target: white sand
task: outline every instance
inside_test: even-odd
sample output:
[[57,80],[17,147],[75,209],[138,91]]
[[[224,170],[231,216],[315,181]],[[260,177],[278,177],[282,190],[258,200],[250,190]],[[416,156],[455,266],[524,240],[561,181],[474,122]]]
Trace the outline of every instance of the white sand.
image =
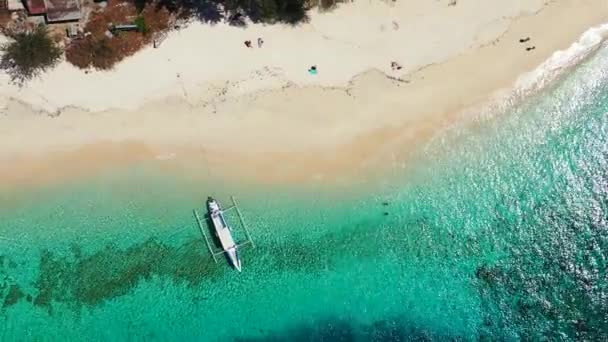
[[[6,83],[0,89],[3,112],[0,116],[0,156],[10,167],[0,171],[0,175],[35,176],[23,170],[36,169],[28,158],[45,154],[43,171],[49,173],[53,152],[77,151],[85,145],[128,142],[144,145],[159,157],[180,155],[182,151],[205,151],[208,160],[219,153],[225,159],[246,157],[242,168],[287,179],[293,174],[318,177],[347,169],[356,172],[381,152],[405,145],[411,148],[422,144],[440,129],[451,123],[457,111],[487,99],[494,91],[511,86],[522,73],[533,70],[557,50],[566,49],[591,27],[608,21],[608,2],[601,0],[510,1],[494,0],[459,0],[455,7],[447,7],[447,1],[427,1],[375,2],[363,1],[344,5],[329,13],[312,13],[310,22],[296,27],[251,25],[244,29],[219,24],[211,26],[197,23],[171,35],[158,49],[149,48],[119,64],[114,71],[85,73],[64,63],[21,89]],[[249,38],[254,44],[258,36],[266,41],[262,48],[246,49],[243,42]],[[536,50],[527,53],[518,38],[531,36]],[[398,61],[404,67],[396,75],[390,68],[390,61]],[[37,111],[52,112],[64,107],[79,107],[66,109],[56,118]],[[306,70],[314,63],[320,74],[311,77]],[[386,75],[400,77],[409,83],[390,80]],[[88,148],[86,160],[92,159]]]
[[[370,69],[377,69],[391,74],[390,61],[398,61],[405,68],[399,73],[403,74],[430,64],[442,62],[471,48],[485,44],[497,38],[506,31],[512,18],[533,13],[542,8],[544,0],[508,1],[495,0],[473,1],[460,0],[457,6],[448,7],[445,1],[402,1],[398,2],[364,1],[343,5],[333,11],[325,13],[311,12],[309,23],[293,27],[285,25],[250,25],[244,29],[221,23],[214,25],[195,23],[180,31],[172,33],[159,49],[149,48],[119,64],[113,72],[95,72],[87,74],[65,63],[22,89],[7,84],[0,89],[3,97],[15,97],[36,107],[51,111],[69,105],[97,111],[112,108],[135,108],[150,99],[174,95],[182,95],[184,91],[195,97],[206,96],[200,89],[228,85],[230,93],[241,93],[269,87],[277,88],[288,82],[304,85],[345,86],[352,77]],[[308,74],[307,69],[314,64],[319,67],[319,75],[315,77]],[[247,50],[242,42],[249,39],[253,41],[255,48]],[[265,42],[262,49],[257,49],[256,40],[262,36]]]

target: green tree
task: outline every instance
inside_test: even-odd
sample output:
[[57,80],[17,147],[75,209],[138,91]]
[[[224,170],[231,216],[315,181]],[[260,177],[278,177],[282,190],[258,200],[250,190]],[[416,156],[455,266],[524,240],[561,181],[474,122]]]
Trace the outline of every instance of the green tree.
[[319,8],[323,11],[328,11],[335,8],[338,2],[338,0],[319,0],[318,5]]
[[292,24],[296,24],[307,20],[308,18],[306,12],[306,4],[304,0],[256,0],[257,9],[261,20],[269,23],[280,22]]
[[135,6],[138,13],[141,13],[144,9],[149,1],[147,0],[135,0]]
[[286,23],[295,24],[307,20],[306,5],[304,0],[276,0],[279,8],[279,20]]
[[141,15],[136,18],[135,22],[134,22],[137,27],[138,31],[143,34],[147,34],[149,32],[149,28],[146,22],[144,17]]
[[259,9],[259,14],[261,19],[266,22],[271,22],[276,20],[278,16],[278,8],[277,4],[275,0],[257,0],[257,4]]
[[12,41],[2,45],[0,49],[2,56],[0,59],[0,69],[4,70],[10,75],[12,80],[21,83],[25,82],[48,68],[54,66],[61,56],[63,52],[56,45],[48,35],[46,28],[40,24],[35,30],[28,32],[22,32],[11,35]]

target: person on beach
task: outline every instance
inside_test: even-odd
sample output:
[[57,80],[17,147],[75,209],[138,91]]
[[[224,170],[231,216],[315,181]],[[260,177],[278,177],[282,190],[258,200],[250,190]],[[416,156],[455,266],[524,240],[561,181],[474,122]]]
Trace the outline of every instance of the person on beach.
[[311,66],[308,70],[308,72],[312,75],[316,75],[318,72],[316,65]]
[[251,42],[250,40],[246,40],[244,43],[247,48],[251,48]]
[[393,71],[397,70],[401,70],[402,68],[402,67],[399,63],[392,61],[391,64],[391,68]]
[[530,46],[532,47],[528,47],[527,46],[526,51],[530,51],[535,49],[537,47],[534,46]]
[[257,39],[257,43],[259,48],[261,48],[264,42],[262,38],[261,37]]

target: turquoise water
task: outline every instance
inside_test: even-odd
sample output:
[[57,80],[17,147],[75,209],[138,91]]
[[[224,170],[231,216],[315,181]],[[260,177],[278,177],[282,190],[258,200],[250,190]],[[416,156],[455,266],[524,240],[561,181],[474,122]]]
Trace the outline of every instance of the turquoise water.
[[[507,111],[446,132],[425,148],[406,172],[395,169],[389,184],[373,189],[348,190],[287,187],[239,189],[238,184],[219,188],[144,164],[115,170],[71,183],[0,194],[0,235],[15,241],[0,240],[0,340],[94,340],[313,341],[492,340],[608,340],[608,117],[608,50],[603,50],[565,77],[556,86]],[[244,273],[238,274],[222,260],[216,265],[207,253],[191,212],[209,192],[224,200],[236,192],[257,247],[242,250]]]

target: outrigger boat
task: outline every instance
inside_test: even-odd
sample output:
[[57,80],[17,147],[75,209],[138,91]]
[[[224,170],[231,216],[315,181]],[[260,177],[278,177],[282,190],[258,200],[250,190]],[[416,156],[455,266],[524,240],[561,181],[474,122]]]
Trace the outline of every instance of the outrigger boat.
[[212,222],[213,227],[222,247],[223,251],[227,254],[230,261],[234,268],[240,272],[241,272],[241,263],[238,252],[238,246],[234,241],[232,235],[232,228],[227,224],[222,210],[219,203],[211,197],[208,197],[207,202],[207,207],[209,216]]
[[[239,255],[239,248],[246,244],[251,244],[252,247],[255,247],[241,213],[237,205],[235,198],[231,197],[233,205],[225,209],[220,206],[219,202],[212,197],[207,197],[206,205],[208,212],[208,218],[212,229],[220,242],[221,250],[215,252],[211,241],[207,238],[206,229],[196,209],[194,210],[194,214],[197,220],[199,227],[204,238],[208,249],[214,260],[217,264],[217,255],[226,254],[229,261],[235,269],[241,272],[241,261]],[[232,227],[228,225],[225,216],[225,212],[233,209],[236,211],[238,218],[248,240],[239,243],[235,242],[232,235],[233,231]]]

